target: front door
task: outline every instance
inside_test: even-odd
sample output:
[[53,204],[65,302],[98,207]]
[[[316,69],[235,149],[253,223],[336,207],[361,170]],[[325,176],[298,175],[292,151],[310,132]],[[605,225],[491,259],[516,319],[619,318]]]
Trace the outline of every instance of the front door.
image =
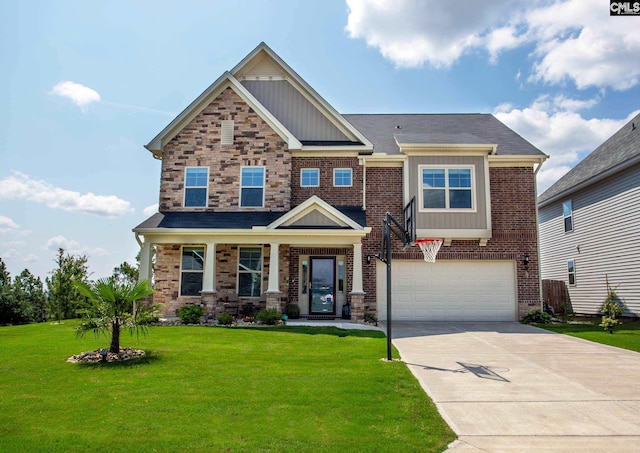
[[310,257],[310,264],[310,306],[309,310],[310,314],[323,314],[328,315],[336,313],[335,292],[335,257]]

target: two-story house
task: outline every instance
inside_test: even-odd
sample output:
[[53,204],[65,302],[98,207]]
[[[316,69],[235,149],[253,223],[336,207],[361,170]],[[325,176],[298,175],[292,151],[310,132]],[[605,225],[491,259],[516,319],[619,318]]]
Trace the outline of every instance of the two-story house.
[[361,321],[366,310],[385,320],[385,265],[372,257],[380,252],[382,220],[386,212],[402,220],[404,207],[414,196],[417,203],[416,229],[418,238],[441,238],[444,242],[435,263],[425,263],[417,246],[404,249],[398,240],[394,244],[392,281],[394,319],[419,320],[515,320],[540,305],[535,174],[547,156],[489,114],[409,115],[341,115],[263,42],[231,70],[221,76],[145,146],[155,157],[162,160],[159,211],[133,230],[142,248],[140,278],[151,278],[151,248],[156,247],[154,302],[161,303],[167,316],[186,303],[200,303],[215,317],[229,302],[263,304],[268,308],[282,309],[283,302],[297,304],[303,317],[339,317],[345,304],[350,304],[352,321]]

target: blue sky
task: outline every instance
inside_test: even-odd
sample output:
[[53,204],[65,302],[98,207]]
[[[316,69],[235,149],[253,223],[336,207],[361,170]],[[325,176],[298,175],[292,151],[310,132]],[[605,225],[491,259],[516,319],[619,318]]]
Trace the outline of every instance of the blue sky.
[[513,0],[470,0],[462,3],[437,0],[344,0],[138,1],[89,2],[85,1],[5,0],[0,3],[0,133],[0,256],[14,276],[25,268],[44,278],[53,268],[58,246],[74,254],[86,255],[93,278],[106,276],[124,260],[133,263],[138,247],[131,229],[156,211],[161,164],[142,147],[215,80],[263,40],[340,113],[492,113],[550,156],[538,175],[541,192],[628,121],[640,108],[640,17],[610,17],[607,0],[552,0],[521,2]]

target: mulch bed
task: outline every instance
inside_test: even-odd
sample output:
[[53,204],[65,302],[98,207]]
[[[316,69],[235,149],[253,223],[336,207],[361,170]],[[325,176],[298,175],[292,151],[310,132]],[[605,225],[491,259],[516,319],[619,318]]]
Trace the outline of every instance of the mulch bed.
[[74,363],[86,363],[90,364],[94,363],[115,362],[121,362],[140,358],[145,355],[145,351],[129,348],[121,348],[119,353],[117,354],[109,352],[108,349],[99,349],[92,351],[84,352],[72,356],[67,359],[67,362]]

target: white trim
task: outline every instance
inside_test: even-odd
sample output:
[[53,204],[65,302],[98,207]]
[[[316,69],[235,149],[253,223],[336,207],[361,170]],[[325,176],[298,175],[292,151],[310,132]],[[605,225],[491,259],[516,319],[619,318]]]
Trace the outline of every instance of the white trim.
[[[318,168],[301,168],[300,171],[300,187],[319,187],[320,185],[320,169]],[[317,172],[317,182],[319,182],[315,185],[307,185],[303,184],[303,172],[306,171],[310,171],[313,170]]]
[[[426,164],[418,166],[418,200],[419,204],[418,208],[418,212],[429,213],[441,212],[452,213],[473,213],[477,212],[477,193],[475,171],[475,166],[467,164],[453,164],[439,165]],[[449,203],[449,195],[451,190],[458,190],[458,188],[449,188],[449,169],[464,169],[470,171],[471,208],[452,208],[448,207]],[[435,188],[432,190],[445,190],[445,208],[424,208],[424,202],[423,198],[424,194],[423,179],[422,173],[424,169],[445,170],[445,186],[441,188]],[[467,190],[465,187],[461,189]]]
[[[262,208],[265,206],[266,188],[266,166],[245,166],[240,167],[240,190],[238,203],[240,208]],[[260,206],[242,206],[242,191],[244,188],[251,189],[262,188],[262,200]],[[260,168],[263,170],[262,175],[262,186],[243,186],[243,169],[255,169]]]
[[[356,231],[363,231],[367,229],[339,211],[319,197],[314,195],[298,206],[282,216],[266,227],[267,231],[277,231],[276,229],[281,226],[287,226],[292,224],[312,211],[317,210],[337,224],[349,227]],[[321,231],[331,231],[329,230],[318,230]]]
[[[563,227],[564,233],[570,233],[574,231],[574,224],[573,205],[572,198],[567,198],[569,199],[566,199],[561,203],[563,219]],[[569,203],[569,206],[571,211],[569,216],[565,216],[564,209],[565,203]],[[571,229],[567,230],[566,227],[566,221],[567,217],[571,219]]]
[[[333,187],[345,188],[346,187],[353,187],[353,169],[351,168],[334,168],[333,171]],[[346,171],[347,169],[350,173],[350,184],[348,185],[336,185],[336,171]]]
[[[247,245],[238,245],[237,250],[236,277],[236,293],[240,297],[258,297],[262,294],[263,290],[264,257],[264,248],[262,245],[252,244]],[[260,285],[259,292],[258,296],[246,295],[240,295],[239,287],[240,283],[239,281],[241,272],[240,269],[240,256],[242,248],[260,249],[261,256],[260,257],[260,271],[243,271],[242,273],[246,274],[257,273],[259,272],[260,276]]]
[[[182,206],[185,208],[208,208],[209,183],[209,167],[203,166],[190,166],[185,168],[184,174],[183,195],[183,201]],[[186,193],[188,188],[198,189],[205,188],[205,206],[186,206]],[[187,174],[189,169],[205,169],[207,176],[206,175],[207,185],[205,186],[187,186]]]
[[[567,285],[572,287],[577,285],[576,260],[572,258],[567,260]],[[569,267],[569,263],[573,263],[573,272],[570,272]],[[573,275],[573,283],[571,283],[570,278],[571,275]]]
[[[203,257],[202,255],[203,265],[203,271],[193,270],[187,269],[186,272],[198,272],[202,273],[202,286],[204,283],[205,261],[206,261],[205,253],[206,246],[203,244],[182,244],[180,250],[180,260],[179,285],[178,297],[187,297],[191,298],[195,297],[200,298],[200,294],[191,296],[192,295],[182,295],[182,285],[183,263],[183,256],[185,248],[197,249],[202,249]],[[202,292],[203,285],[201,289]]]

